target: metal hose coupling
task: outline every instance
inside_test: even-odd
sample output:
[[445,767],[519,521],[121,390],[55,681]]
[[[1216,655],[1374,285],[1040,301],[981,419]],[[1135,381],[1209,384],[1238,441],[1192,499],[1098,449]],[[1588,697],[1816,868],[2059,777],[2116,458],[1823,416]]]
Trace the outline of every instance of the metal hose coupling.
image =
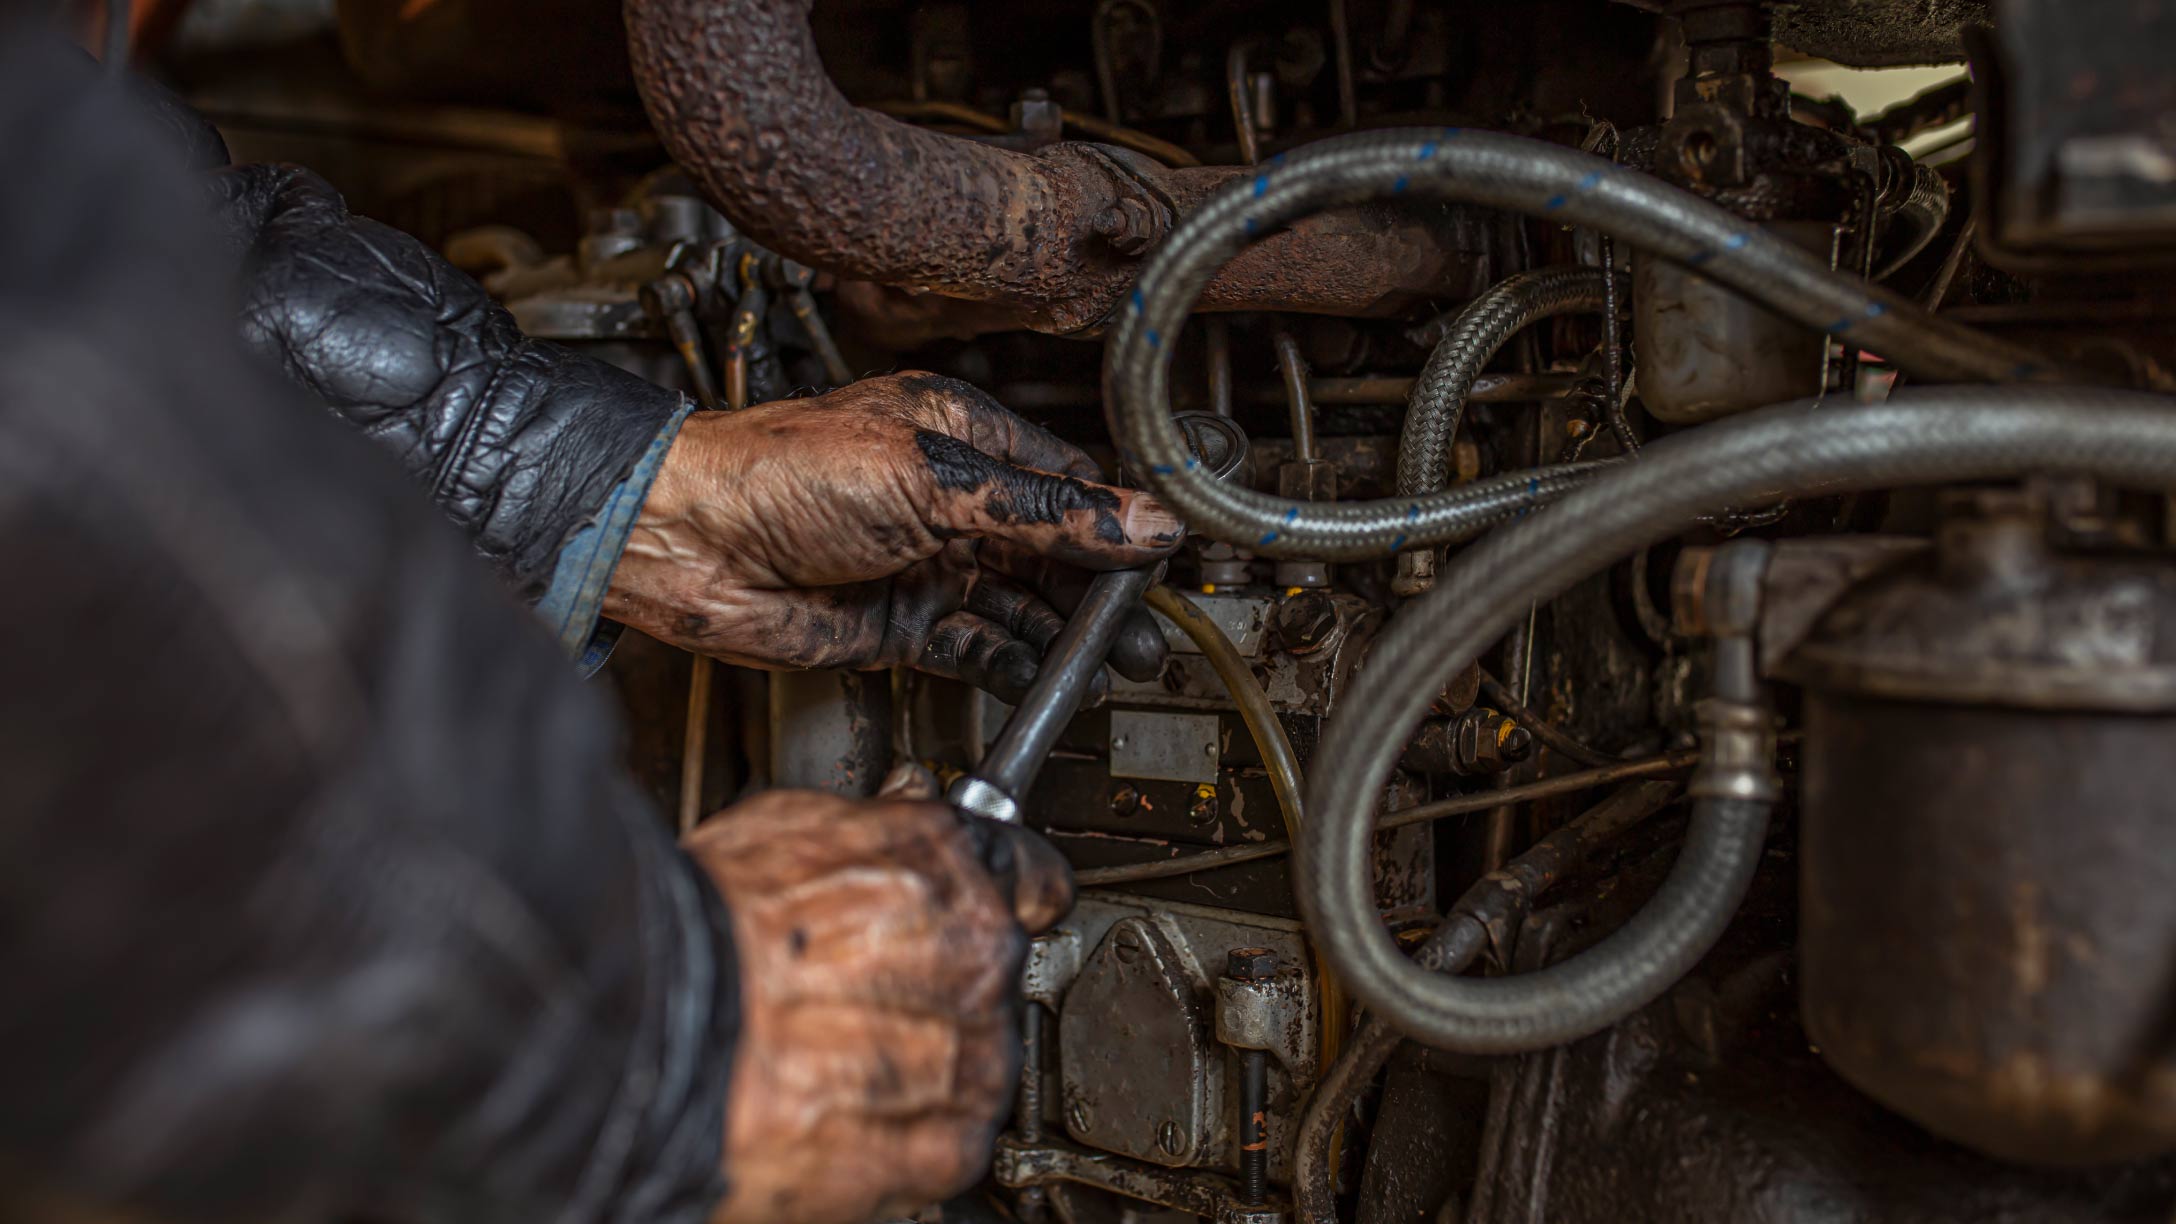
[[1756,642],[1763,586],[1773,549],[1765,540],[1740,537],[1721,546],[1699,564],[1701,582],[1693,619],[1714,641],[1712,694],[1695,706],[1703,755],[1687,787],[1691,797],[1774,803],[1781,798],[1781,781],[1773,766],[1777,742],[1776,722],[1759,683]]
[[1702,756],[1688,783],[1687,792],[1694,799],[1729,799],[1771,804],[1781,799],[1781,778],[1774,768],[1777,739],[1776,720],[1765,703],[1736,701],[1711,696],[1696,705]]

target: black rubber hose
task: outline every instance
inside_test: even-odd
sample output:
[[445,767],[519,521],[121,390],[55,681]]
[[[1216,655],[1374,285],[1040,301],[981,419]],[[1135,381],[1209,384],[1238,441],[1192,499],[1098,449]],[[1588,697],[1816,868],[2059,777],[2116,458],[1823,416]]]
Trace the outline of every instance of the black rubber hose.
[[1448,483],[1450,453],[1474,379],[1512,336],[1540,319],[1602,309],[1607,280],[1598,268],[1567,267],[1542,269],[1516,275],[1494,285],[1462,309],[1432,353],[1411,389],[1398,452],[1397,493],[1408,497],[1436,492]]
[[1360,133],[1325,140],[1281,156],[1217,192],[1159,247],[1115,318],[1105,364],[1111,430],[1127,465],[1203,534],[1277,558],[1352,561],[1384,557],[1407,547],[1456,542],[1578,486],[1584,474],[1550,468],[1422,497],[1308,504],[1210,480],[1169,420],[1169,365],[1172,347],[1196,299],[1220,267],[1256,238],[1326,209],[1383,198],[1476,203],[1545,216],[1554,222],[1591,227],[1727,284],[1815,330],[1846,336],[1929,381],[2017,381],[2054,376],[2037,355],[1925,311],[1895,293],[1835,273],[1811,255],[1706,200],[1590,154],[1531,139],[1462,129],[1404,129]]
[[1660,994],[1707,948],[1734,908],[1760,851],[1763,805],[1719,798],[1698,802],[1680,858],[1657,895],[1624,929],[1570,961],[1517,977],[1471,980],[1432,975],[1408,962],[1382,927],[1373,902],[1371,868],[1374,801],[1393,770],[1408,733],[1455,670],[1478,657],[1529,608],[1628,553],[1693,527],[1705,516],[1728,507],[1900,485],[2002,479],[2038,472],[2087,476],[2131,487],[2176,488],[2176,398],[2116,390],[2044,387],[1906,389],[1881,406],[1817,408],[1815,401],[1767,409],[1664,439],[1588,487],[1464,550],[1437,589],[1401,609],[1372,649],[1368,667],[1331,721],[1311,773],[1297,893],[1311,933],[1352,995],[1394,1028],[1430,1045],[1476,1053],[1513,1053],[1555,1046],[1602,1029]]
[[[1672,782],[1640,782],[1623,787],[1469,888],[1414,956],[1414,964],[1436,973],[1461,974],[1489,944],[1523,918],[1541,893],[1602,846],[1664,808],[1680,787]],[[1293,1185],[1300,1217],[1309,1224],[1336,1224],[1334,1172],[1330,1167],[1333,1135],[1366,1087],[1404,1038],[1398,1032],[1370,1019],[1363,1022],[1343,1055],[1330,1066],[1309,1102],[1295,1139]]]

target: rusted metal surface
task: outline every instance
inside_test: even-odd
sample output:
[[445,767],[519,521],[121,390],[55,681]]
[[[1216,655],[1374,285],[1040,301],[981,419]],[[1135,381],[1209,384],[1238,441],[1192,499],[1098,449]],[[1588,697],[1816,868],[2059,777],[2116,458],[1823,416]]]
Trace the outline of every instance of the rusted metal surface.
[[1057,1143],[1030,1145],[1008,1137],[999,1139],[992,1171],[997,1184],[1013,1188],[1071,1183],[1089,1186],[1225,1224],[1282,1224],[1290,1218],[1289,1210],[1280,1200],[1253,1207],[1243,1204],[1229,1179],[1200,1171],[1168,1169]]
[[1949,517],[1929,563],[1899,569],[1853,593],[1833,608],[1784,665],[1784,674],[1818,688],[1888,698],[2054,710],[2176,713],[2176,567],[2155,561],[2057,555],[2046,543],[2047,528],[2035,514],[1995,507]]
[[2169,966],[2176,963],[2176,863],[2166,851],[2167,798],[2176,788],[2176,717],[2005,710],[1822,694],[1807,701],[1802,945],[1805,1024],[1825,1059],[1858,1088],[1937,1133],[2005,1158],[2036,1163],[2107,1163],[2176,1150],[2176,1058],[2165,1032]]
[[[1559,1049],[1497,1065],[1478,1164],[1479,1180],[1465,1203],[1464,1224],[1620,1224],[1629,1220],[1681,1224],[2163,1224],[2176,1206],[2176,1167],[2165,1161],[2082,1172],[2036,1169],[1990,1160],[1941,1140],[1857,1092],[1822,1062],[1827,1046],[1800,1028],[1795,1015],[1790,861],[1772,854],[1764,863],[1742,912],[1712,953],[1672,991],[1614,1029]],[[1614,931],[1651,891],[1674,856],[1665,824],[1640,834],[1603,871],[1566,885],[1563,901],[1536,912],[1516,933],[1513,967],[1526,970],[1558,961]],[[1488,1069],[1429,1052],[1421,1064],[1450,1078],[1488,1075]],[[1895,947],[1901,936],[1870,931],[1881,950]],[[1463,1129],[1445,1128],[1446,1144],[1466,1140]],[[1435,1159],[1464,1164],[1466,1153],[1454,1150]]]
[[2176,569],[2162,563],[2059,556],[2046,547],[2047,521],[2020,496],[1985,493],[1953,505],[1932,554],[1846,595],[1785,666],[1807,683],[1801,938],[1804,1019],[1826,1060],[1859,1088],[1937,1133],[2011,1160],[2044,1163],[2107,1163],[2176,1151],[2176,1052],[2166,1032],[2170,966],[2176,963],[2176,861],[2166,853],[2168,796],[2176,786],[2176,666],[2164,656],[2176,627]]
[[[838,276],[1006,305],[1022,327],[1066,333],[1097,327],[1135,277],[1139,256],[1224,183],[1254,171],[1241,167],[1168,168],[1122,149],[1063,142],[1028,155],[919,129],[849,103],[823,71],[801,0],[628,0],[625,12],[635,75],[657,130],[673,156],[735,225],[772,250]],[[1488,223],[1471,210],[1385,206],[1351,208],[1324,214],[1257,243],[1223,270],[1201,298],[1203,310],[1265,309],[1375,316],[1426,298],[1471,294],[1487,273]]]
[[[1771,675],[1811,632],[1824,614],[1852,588],[1925,552],[1928,542],[1916,537],[1890,535],[1815,536],[1777,541],[1762,584],[1757,637],[1762,675]],[[1715,550],[1701,545],[1681,551],[1675,570],[1673,608],[1677,629],[1689,636],[1705,636],[1709,631],[1704,603],[1704,568]]]

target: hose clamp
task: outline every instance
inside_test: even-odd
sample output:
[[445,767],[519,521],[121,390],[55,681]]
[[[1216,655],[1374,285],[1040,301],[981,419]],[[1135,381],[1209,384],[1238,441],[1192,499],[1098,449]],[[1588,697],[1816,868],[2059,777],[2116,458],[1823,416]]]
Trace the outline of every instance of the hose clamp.
[[1772,804],[1781,798],[1781,780],[1774,768],[1777,736],[1774,718],[1763,705],[1709,697],[1695,706],[1699,721],[1702,757],[1687,787],[1692,797],[1755,801]]

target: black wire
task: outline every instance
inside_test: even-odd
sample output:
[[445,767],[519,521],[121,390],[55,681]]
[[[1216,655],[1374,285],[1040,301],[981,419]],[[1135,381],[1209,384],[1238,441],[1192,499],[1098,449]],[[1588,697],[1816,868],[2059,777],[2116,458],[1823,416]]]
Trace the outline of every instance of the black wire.
[[1604,235],[1599,245],[1604,276],[1603,313],[1604,335],[1604,359],[1607,394],[1603,407],[1605,419],[1625,456],[1637,455],[1641,444],[1631,428],[1624,409],[1623,378],[1617,273],[1615,266],[1615,244],[1611,237]]

